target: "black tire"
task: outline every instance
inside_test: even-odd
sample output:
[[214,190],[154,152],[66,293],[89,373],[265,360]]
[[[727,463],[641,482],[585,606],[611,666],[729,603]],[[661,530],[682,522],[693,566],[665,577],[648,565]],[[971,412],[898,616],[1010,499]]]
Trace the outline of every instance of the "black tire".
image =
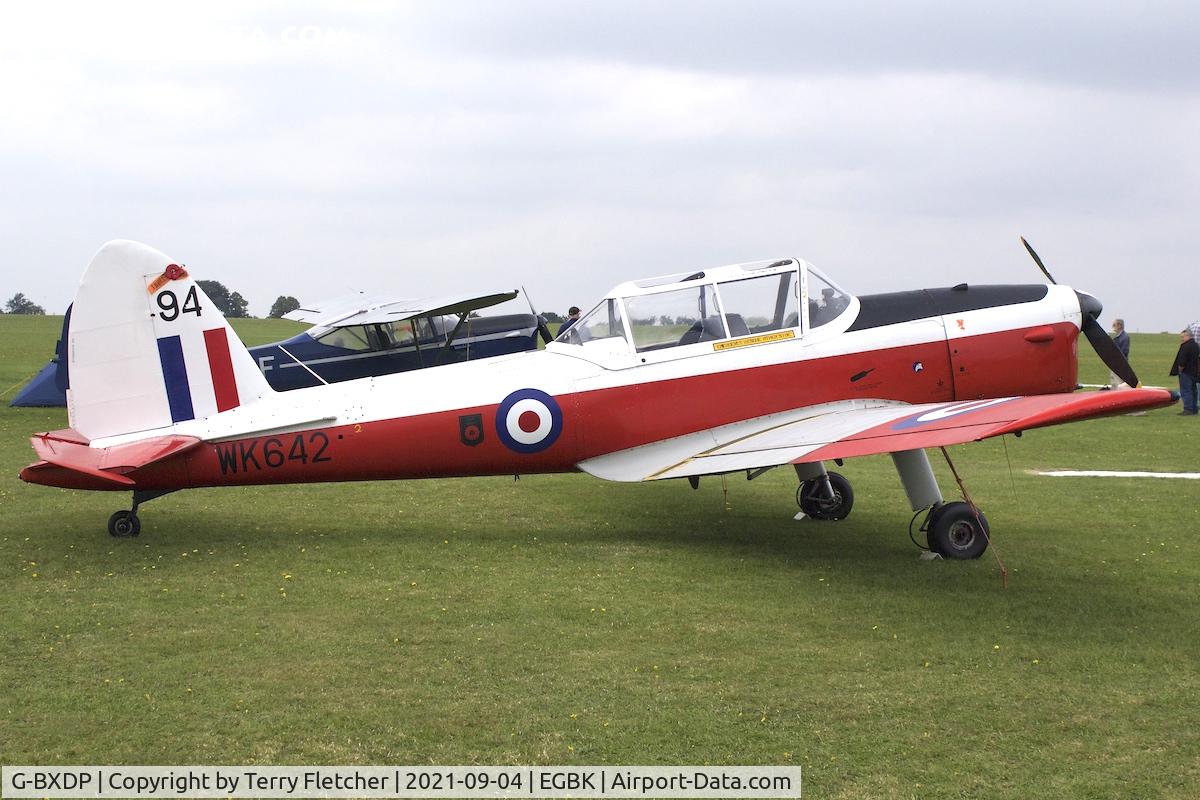
[[986,550],[989,543],[990,527],[985,516],[980,512],[977,519],[975,514],[966,502],[957,501],[936,507],[931,513],[927,528],[927,539],[930,550],[939,554],[948,559],[978,559]]
[[841,474],[828,471],[827,476],[835,497],[829,498],[823,478],[812,478],[803,482],[797,491],[797,502],[803,512],[809,517],[820,520],[841,520],[848,516],[853,506],[854,496],[850,482]]
[[108,531],[112,537],[122,538],[135,537],[140,534],[140,519],[130,511],[118,511],[111,515],[108,521]]

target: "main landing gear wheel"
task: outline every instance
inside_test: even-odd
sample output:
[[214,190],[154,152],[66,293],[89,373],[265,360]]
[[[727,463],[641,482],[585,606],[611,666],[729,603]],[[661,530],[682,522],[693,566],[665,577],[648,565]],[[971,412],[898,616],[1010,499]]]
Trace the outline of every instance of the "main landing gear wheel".
[[[827,472],[828,487],[824,478],[818,477],[807,479],[798,488],[796,498],[801,510],[809,517],[820,520],[841,520],[848,516],[853,506],[854,496],[850,482],[841,474],[834,472]],[[832,498],[828,490],[832,488]]]
[[931,551],[939,554],[948,559],[975,559],[980,557],[988,547],[990,528],[984,515],[980,512],[977,519],[975,514],[966,502],[956,501],[935,507],[930,513],[926,526],[928,547]]
[[108,521],[108,531],[111,536],[120,538],[135,537],[140,534],[140,521],[136,514],[130,511],[121,510],[112,514]]

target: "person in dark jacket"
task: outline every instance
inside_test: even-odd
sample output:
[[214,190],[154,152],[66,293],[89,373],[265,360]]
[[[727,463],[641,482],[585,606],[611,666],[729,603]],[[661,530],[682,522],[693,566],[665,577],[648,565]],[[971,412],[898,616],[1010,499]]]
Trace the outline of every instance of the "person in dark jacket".
[[581,314],[580,308],[576,306],[571,306],[568,312],[568,316],[560,326],[558,333],[559,336],[566,331],[579,321]]
[[1173,366],[1169,375],[1178,376],[1181,396],[1184,410],[1180,414],[1185,415],[1197,415],[1197,385],[1200,380],[1200,347],[1193,338],[1190,329],[1186,328],[1180,334],[1180,346]]

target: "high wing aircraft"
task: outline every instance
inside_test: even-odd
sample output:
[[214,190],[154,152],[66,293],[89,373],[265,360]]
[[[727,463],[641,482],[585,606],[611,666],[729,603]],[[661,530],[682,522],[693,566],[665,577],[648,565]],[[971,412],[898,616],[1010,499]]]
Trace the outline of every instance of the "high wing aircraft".
[[1171,404],[1167,391],[1142,389],[1076,394],[1077,340],[1082,331],[1110,367],[1134,387],[1140,384],[1096,320],[1102,306],[1093,296],[1053,284],[967,286],[852,297],[816,268],[796,258],[755,262],[621,284],[544,350],[277,393],[188,271],[149,246],[118,240],[101,247],[82,277],[70,329],[69,428],[32,437],[39,460],[20,473],[25,481],[68,488],[132,492],[132,508],[113,513],[107,528],[114,537],[139,534],[138,505],[179,489],[237,485],[581,471],[613,481],[646,481],[745,472],[751,478],[774,465],[794,465],[801,509],[816,519],[842,519],[854,503],[850,483],[823,463],[866,454],[891,453],[913,511],[929,509],[923,526],[931,549],[948,558],[977,558],[988,545],[987,521],[970,502],[944,502],[924,450],[1028,429]]
[[[539,336],[547,343],[553,338],[545,321],[529,303],[529,313],[478,314],[482,310],[502,306],[522,295],[528,304],[528,295],[520,290],[480,294],[468,294],[416,299],[382,299],[360,292],[313,307],[302,308],[285,315],[287,319],[310,323],[313,327],[285,340],[250,348],[250,353],[274,390],[283,391],[537,349]],[[68,306],[54,358],[14,397],[11,406],[65,406],[70,371],[63,351],[69,336],[71,310]]]
[[319,385],[537,349],[539,335],[548,343],[552,337],[544,320],[529,306],[529,313],[481,315],[477,312],[506,304],[524,292],[513,290],[486,294],[467,294],[415,299],[367,299],[363,294],[329,304],[320,309],[302,308],[284,316],[289,319],[313,323],[313,327],[285,341],[253,348],[250,352],[274,389],[283,391]]

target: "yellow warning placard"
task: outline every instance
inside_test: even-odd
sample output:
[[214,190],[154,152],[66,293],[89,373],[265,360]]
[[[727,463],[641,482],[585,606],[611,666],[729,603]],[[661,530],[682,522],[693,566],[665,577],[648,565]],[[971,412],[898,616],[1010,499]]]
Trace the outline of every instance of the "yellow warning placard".
[[795,339],[795,332],[791,330],[781,331],[714,343],[713,347],[714,351],[719,351],[774,342],[786,340]]

